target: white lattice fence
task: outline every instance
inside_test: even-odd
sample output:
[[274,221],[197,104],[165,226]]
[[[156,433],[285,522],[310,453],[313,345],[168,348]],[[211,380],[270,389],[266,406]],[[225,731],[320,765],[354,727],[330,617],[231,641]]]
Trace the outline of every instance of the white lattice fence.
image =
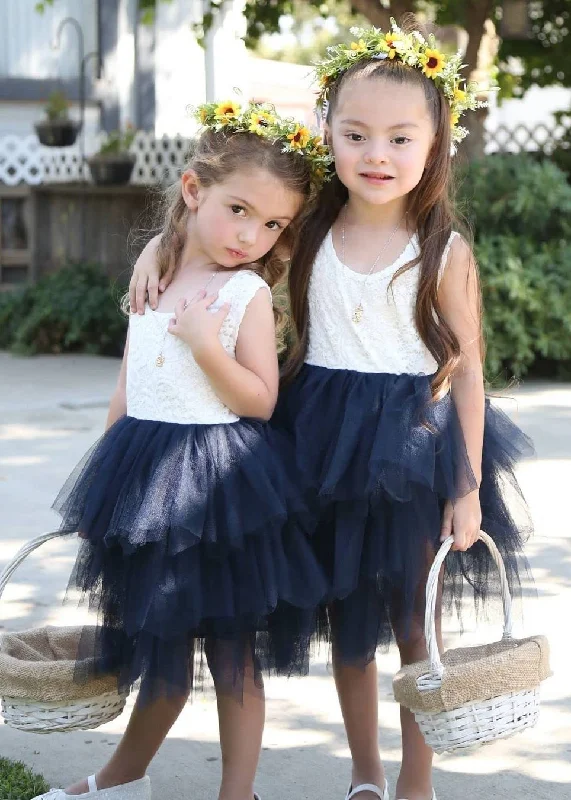
[[[35,136],[31,135],[22,139],[15,136],[0,137],[0,182],[12,186],[22,183],[35,185],[46,182],[73,182],[81,179],[81,165],[80,152],[77,146],[62,148],[42,147]],[[191,140],[181,136],[156,138],[150,133],[138,132],[130,151],[136,153],[137,159],[131,181],[137,184],[145,184],[168,183],[176,180],[184,166]],[[85,166],[85,177],[89,179],[89,168]]]
[[44,181],[44,172],[41,153],[43,149],[40,145],[36,136],[30,136],[23,138],[11,135],[0,138],[0,182],[9,186],[13,186],[23,183],[35,185]]
[[165,183],[172,183],[178,178],[185,165],[190,146],[192,140],[180,136],[156,138],[152,134],[139,132],[136,137],[131,150],[137,154],[137,160],[131,181],[140,184]]
[[550,126],[542,123],[529,127],[521,123],[510,128],[503,123],[493,130],[486,131],[486,152],[490,153],[497,152],[511,152],[515,153],[535,151],[542,151],[548,154],[556,148],[558,143],[565,135],[567,131],[566,124],[553,122]]

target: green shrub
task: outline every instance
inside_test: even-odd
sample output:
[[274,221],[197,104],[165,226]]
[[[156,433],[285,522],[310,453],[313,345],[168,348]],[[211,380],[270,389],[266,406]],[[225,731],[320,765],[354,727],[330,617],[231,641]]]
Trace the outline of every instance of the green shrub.
[[42,776],[35,774],[22,763],[0,758],[0,797],[3,800],[29,800],[39,794],[47,792],[49,788]]
[[473,163],[465,170],[461,192],[462,207],[475,232],[475,250],[481,272],[487,352],[486,372],[491,382],[500,374],[522,377],[540,360],[553,361],[555,374],[565,376],[571,367],[571,189],[562,171],[549,161],[539,162],[526,155],[494,155]]
[[476,239],[483,234],[495,234],[521,237],[537,242],[543,242],[571,235],[571,187],[567,184],[564,173],[554,164],[547,160],[539,163],[534,157],[523,155],[492,155],[470,163],[463,173],[460,193],[461,207],[475,229]]
[[564,126],[565,132],[559,141],[557,146],[548,157],[566,174],[568,182],[571,183],[571,109],[568,111],[562,111],[555,113],[555,117],[559,125]]
[[43,278],[34,285],[0,295],[0,348],[8,349],[15,354],[27,355],[46,353],[80,352],[105,355],[120,355],[123,349],[128,318],[120,311],[120,300],[124,289],[105,275],[96,265],[80,264],[65,267]]

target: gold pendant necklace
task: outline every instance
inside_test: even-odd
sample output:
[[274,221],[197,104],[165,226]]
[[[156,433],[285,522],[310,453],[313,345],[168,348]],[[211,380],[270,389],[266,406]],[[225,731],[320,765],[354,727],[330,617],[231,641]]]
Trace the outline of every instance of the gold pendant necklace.
[[[363,300],[366,283],[370,276],[373,272],[379,261],[393,239],[407,215],[405,213],[404,217],[400,219],[393,231],[391,233],[380,252],[373,263],[362,284],[359,301],[352,312],[351,319],[354,324],[358,324],[362,321],[364,314]],[[342,243],[342,262],[346,267],[345,256],[345,222],[347,211],[347,205],[344,205],[343,218],[341,233]]]
[[352,321],[356,324],[360,323],[364,312],[363,307],[360,301],[355,308],[352,315]]
[[[166,359],[164,352],[165,345],[167,336],[169,332],[168,321],[167,323],[167,328],[163,336],[160,349],[158,354],[155,360],[155,365],[157,368],[161,368],[164,366]],[[215,271],[210,277],[205,285],[201,291],[206,291],[216,275],[218,274]]]

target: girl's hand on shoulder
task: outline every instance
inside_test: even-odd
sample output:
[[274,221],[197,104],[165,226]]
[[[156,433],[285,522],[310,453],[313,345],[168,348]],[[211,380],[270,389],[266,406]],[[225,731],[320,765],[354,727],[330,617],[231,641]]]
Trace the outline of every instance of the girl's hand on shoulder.
[[482,517],[481,507],[478,490],[474,490],[458,500],[453,505],[451,501],[447,501],[443,516],[441,535],[441,541],[445,540],[448,536],[453,535],[454,539],[453,550],[460,551],[466,551],[477,541],[481,527]]
[[166,274],[159,281],[159,270],[156,258],[157,249],[160,239],[159,234],[149,241],[139,256],[135,264],[129,285],[129,300],[131,313],[144,314],[148,294],[148,303],[152,309],[156,309],[158,305],[158,295],[163,292],[170,283],[174,272],[174,262],[170,265]]
[[169,322],[169,332],[188,344],[197,360],[206,355],[214,348],[219,346],[218,336],[224,320],[228,314],[231,304],[225,303],[215,313],[209,310],[219,295],[206,295],[206,291],[201,291],[194,299],[187,303],[184,299],[179,300],[175,308],[175,316]]

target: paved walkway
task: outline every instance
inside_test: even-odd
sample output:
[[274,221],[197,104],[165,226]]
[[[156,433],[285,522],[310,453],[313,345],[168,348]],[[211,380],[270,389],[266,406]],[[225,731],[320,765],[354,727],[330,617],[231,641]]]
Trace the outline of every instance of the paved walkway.
[[[463,756],[443,756],[436,759],[435,784],[440,800],[454,800],[463,796],[499,800],[569,800],[571,781],[571,715],[569,610],[571,606],[571,529],[568,498],[571,485],[571,385],[533,384],[520,389],[501,404],[535,440],[539,459],[521,465],[520,479],[533,511],[538,533],[528,548],[536,580],[537,598],[527,601],[525,619],[527,632],[545,632],[551,639],[555,676],[544,686],[542,718],[536,730]],[[115,383],[119,362],[111,359],[72,356],[19,359],[0,354],[0,570],[24,542],[58,524],[50,503],[72,468],[102,431],[108,399]],[[265,800],[343,800],[351,766],[332,678],[323,654],[307,678],[267,680],[268,716],[257,788]],[[150,769],[156,798],[171,800],[214,800],[220,770],[215,703],[208,693],[187,706]],[[11,580],[0,605],[0,630],[22,629],[43,624],[61,624],[83,620],[82,612],[61,602],[76,550],[75,539],[53,541],[28,558]],[[37,737],[0,726],[0,755],[22,759],[56,785],[63,785],[97,768],[107,758],[126,724],[127,714],[97,731]],[[395,650],[378,657],[381,693],[379,738],[392,785],[399,768],[399,711],[391,696],[391,678],[399,663]],[[465,641],[490,639],[497,631],[481,627],[476,637],[474,627],[466,633]],[[459,639],[454,620],[449,620],[447,641],[451,646]]]

